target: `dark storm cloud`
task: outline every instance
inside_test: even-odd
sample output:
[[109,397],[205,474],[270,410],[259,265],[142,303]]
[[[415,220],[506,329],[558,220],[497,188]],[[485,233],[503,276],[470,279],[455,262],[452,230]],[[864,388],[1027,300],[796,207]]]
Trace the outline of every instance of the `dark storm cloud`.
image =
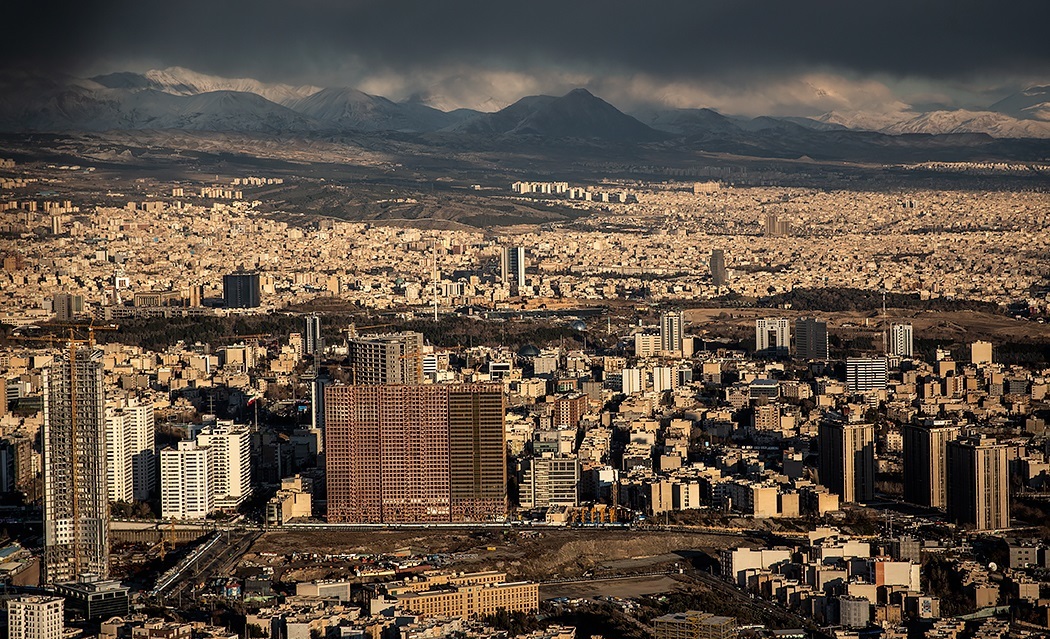
[[1035,0],[1003,2],[897,0],[856,2],[845,0],[758,1],[754,0],[682,0],[655,2],[537,0],[530,2],[431,0],[410,2],[321,0],[236,2],[107,0],[63,4],[17,0],[7,7],[7,26],[0,48],[3,64],[78,72],[104,61],[112,65],[141,60],[226,75],[248,75],[270,80],[324,82],[350,65],[408,73],[449,65],[535,71],[544,67],[600,73],[639,73],[668,78],[704,78],[828,67],[857,73],[963,79],[976,74],[1042,74],[1050,67],[1050,45],[1045,30],[1050,21],[1050,2]]

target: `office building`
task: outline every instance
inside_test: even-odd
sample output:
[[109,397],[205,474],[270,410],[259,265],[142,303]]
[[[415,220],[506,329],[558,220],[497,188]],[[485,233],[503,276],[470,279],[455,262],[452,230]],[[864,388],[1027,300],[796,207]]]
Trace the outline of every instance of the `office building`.
[[828,360],[828,335],[826,322],[819,321],[813,318],[801,318],[795,321],[795,332],[796,354],[799,359],[808,360]]
[[462,522],[502,520],[506,515],[506,462],[504,436],[504,406],[501,385],[333,385],[325,388],[326,460],[329,522],[363,523]]
[[519,503],[522,509],[540,508],[545,509],[552,505],[577,506],[579,502],[580,468],[579,459],[575,456],[556,457],[549,453],[543,456],[522,461],[522,478],[519,487]]
[[713,249],[710,258],[710,268],[712,285],[716,287],[724,287],[728,282],[728,275],[726,267],[724,250],[720,249]]
[[85,312],[83,295],[74,294],[63,294],[54,295],[52,302],[52,309],[56,316],[56,320],[60,322],[70,322]]
[[352,384],[363,385],[398,384],[418,384],[423,382],[422,360],[423,338],[422,334],[414,332],[404,332],[391,334],[350,337],[347,342],[350,379]]
[[525,252],[524,248],[519,246],[513,247],[503,247],[501,255],[501,278],[503,282],[514,287],[524,287],[525,283]]
[[236,273],[223,275],[223,297],[226,308],[258,308],[261,303],[261,293],[260,276],[256,273]]
[[886,358],[846,358],[846,387],[849,392],[860,393],[875,390],[883,390],[887,388],[888,374],[888,363]]
[[790,320],[783,318],[758,318],[756,322],[756,353],[775,356],[788,356],[790,349]]
[[107,481],[109,500],[116,501],[149,500],[156,489],[157,461],[155,451],[155,429],[153,407],[147,404],[143,405],[133,399],[109,406],[105,408],[107,464]]
[[819,482],[831,492],[837,494],[843,502],[868,502],[874,498],[874,425],[848,422],[842,415],[831,413],[821,421],[818,432],[819,452],[818,466]]
[[198,446],[196,441],[180,441],[175,448],[166,448],[160,452],[161,484],[161,498],[162,518],[167,519],[204,519],[215,510],[214,468],[211,459],[212,452],[209,448]]
[[316,315],[309,315],[304,318],[304,329],[303,333],[304,353],[315,357],[321,353],[324,347],[321,329],[321,318]]
[[121,585],[120,581],[90,578],[80,581],[55,585],[55,592],[64,597],[67,610],[73,611],[86,620],[107,620],[114,617],[127,616],[130,608],[129,588]]
[[946,508],[947,468],[946,464],[947,444],[959,437],[960,429],[949,421],[938,420],[923,424],[909,424],[903,428],[903,450],[904,498],[907,502],[923,506],[942,509]]
[[994,438],[982,437],[956,440],[947,444],[946,460],[947,466],[947,515],[949,520],[958,524],[971,526],[976,530],[994,530],[1008,528],[1010,524],[1009,505],[1009,480],[1007,454],[1007,447],[997,443]]
[[43,370],[43,429],[42,433],[44,489],[44,582],[49,584],[77,580],[85,573],[106,577],[109,571],[108,556],[109,505],[107,483],[102,353],[92,347],[71,348]]
[[913,356],[913,328],[911,324],[905,323],[896,323],[891,325],[889,335],[887,353],[893,355],[909,358]]
[[660,350],[673,355],[681,356],[683,352],[683,318],[682,314],[679,310],[678,312],[670,312],[662,314],[660,320]]
[[251,434],[249,428],[243,425],[236,425],[229,421],[220,421],[215,424],[204,426],[196,436],[196,442],[199,447],[209,449],[212,468],[214,503],[215,509],[226,510],[234,510],[244,501],[251,496]]
[[64,627],[64,599],[60,597],[37,595],[19,595],[7,601],[7,615],[8,637],[12,639],[62,639]]

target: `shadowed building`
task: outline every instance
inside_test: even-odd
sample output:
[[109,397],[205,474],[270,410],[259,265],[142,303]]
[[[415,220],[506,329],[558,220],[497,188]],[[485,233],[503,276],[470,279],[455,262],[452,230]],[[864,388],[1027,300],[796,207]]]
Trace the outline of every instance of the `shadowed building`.
[[818,434],[819,446],[819,482],[833,493],[837,494],[843,502],[870,502],[874,496],[874,427],[870,424],[848,422],[842,417],[836,414],[831,414],[820,422]]
[[982,437],[954,441],[947,444],[947,514],[950,521],[959,524],[971,525],[977,530],[992,530],[1008,528],[1010,524],[1009,509],[1009,484],[1007,447],[996,442],[993,438]]
[[504,409],[502,389],[499,385],[335,385],[325,388],[326,455],[329,521],[364,523],[459,522],[500,520],[506,516],[506,465],[504,431]]
[[947,444],[959,437],[960,427],[941,421],[934,421],[927,424],[909,424],[904,427],[903,436],[904,498],[907,502],[923,506],[942,509],[946,508],[946,494],[947,472],[946,460]]

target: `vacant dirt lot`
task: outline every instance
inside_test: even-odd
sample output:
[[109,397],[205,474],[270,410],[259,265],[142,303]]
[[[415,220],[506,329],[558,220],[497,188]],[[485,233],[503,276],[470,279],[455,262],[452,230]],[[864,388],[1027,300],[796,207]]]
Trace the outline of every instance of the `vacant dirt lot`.
[[[409,549],[412,554],[444,553],[451,555],[450,570],[503,570],[513,579],[541,580],[578,577],[589,571],[599,573],[646,572],[672,558],[716,557],[722,548],[762,543],[744,536],[715,535],[702,533],[618,530],[555,529],[551,530],[511,530],[367,531],[273,531],[263,534],[241,561],[251,563],[259,560],[259,552],[289,555],[294,552],[389,554],[400,549]],[[302,565],[286,565],[288,576],[303,579],[341,576],[339,564],[318,564],[310,562]]]

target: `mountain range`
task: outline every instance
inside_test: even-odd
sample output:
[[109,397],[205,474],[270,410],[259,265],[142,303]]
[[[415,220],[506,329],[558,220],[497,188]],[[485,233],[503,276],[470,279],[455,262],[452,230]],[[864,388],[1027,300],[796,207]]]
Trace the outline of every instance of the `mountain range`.
[[0,78],[0,132],[53,132],[155,129],[238,132],[396,132],[450,136],[510,138],[568,138],[633,143],[679,139],[751,145],[756,135],[764,144],[789,145],[792,139],[816,140],[843,139],[842,135],[862,131],[893,135],[981,134],[995,138],[1050,139],[1050,86],[1034,86],[1003,99],[981,111],[945,110],[892,114],[828,113],[816,118],[790,117],[733,118],[710,109],[643,109],[629,115],[584,89],[576,89],[563,96],[529,96],[493,112],[466,109],[442,110],[440,95],[424,94],[399,102],[346,87],[297,86],[211,76],[177,67],[143,73],[119,72],[87,78],[50,78],[15,72]]

